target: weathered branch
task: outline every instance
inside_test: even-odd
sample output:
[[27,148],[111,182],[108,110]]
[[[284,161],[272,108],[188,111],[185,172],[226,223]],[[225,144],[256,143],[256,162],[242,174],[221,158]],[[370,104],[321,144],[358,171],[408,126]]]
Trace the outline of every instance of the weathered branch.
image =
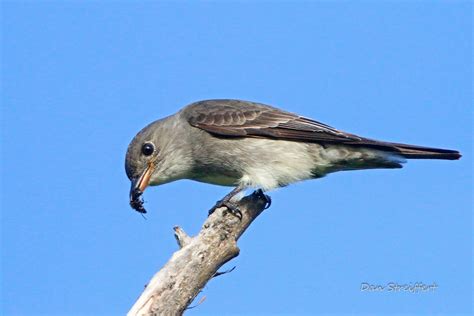
[[218,209],[208,217],[198,235],[190,238],[180,227],[174,227],[176,240],[181,249],[175,252],[162,269],[156,273],[127,315],[181,315],[189,305],[204,287],[209,280],[215,276],[218,269],[224,264],[240,254],[236,242],[252,222],[264,209],[267,202],[261,194],[255,193],[242,199],[238,204],[242,215],[241,219],[234,215],[229,213],[225,207]]

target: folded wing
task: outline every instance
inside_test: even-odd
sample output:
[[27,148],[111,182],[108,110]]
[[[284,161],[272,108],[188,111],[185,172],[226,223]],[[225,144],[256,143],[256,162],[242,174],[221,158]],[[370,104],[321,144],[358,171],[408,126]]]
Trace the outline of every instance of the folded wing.
[[184,109],[183,114],[191,125],[218,137],[254,137],[286,140],[290,141],[309,142],[324,144],[338,144],[352,146],[372,148],[400,155],[409,159],[458,159],[462,156],[457,151],[451,150],[379,141],[362,137],[341,131],[320,122],[291,113],[263,104],[237,100],[208,100],[194,103]]

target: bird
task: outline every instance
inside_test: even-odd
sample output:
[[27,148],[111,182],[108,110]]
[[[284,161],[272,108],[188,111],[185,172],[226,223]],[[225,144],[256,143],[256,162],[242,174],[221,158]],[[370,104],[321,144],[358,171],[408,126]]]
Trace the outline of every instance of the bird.
[[239,193],[247,189],[255,189],[267,200],[268,206],[271,202],[270,197],[264,193],[299,181],[322,178],[328,174],[340,171],[372,169],[388,169],[401,168],[407,159],[433,159],[456,160],[461,157],[460,151],[375,140],[342,131],[315,120],[265,104],[234,99],[215,99],[195,102],[186,106],[173,115],[154,121],[145,127],[133,138],[128,147],[125,160],[126,173],[131,183],[130,196],[130,206],[138,212],[146,213],[141,196],[147,187],[160,185],[182,179],[188,179],[215,185],[234,187],[232,191],[216,203],[210,213],[217,208],[224,206],[236,213],[240,212],[234,200]]

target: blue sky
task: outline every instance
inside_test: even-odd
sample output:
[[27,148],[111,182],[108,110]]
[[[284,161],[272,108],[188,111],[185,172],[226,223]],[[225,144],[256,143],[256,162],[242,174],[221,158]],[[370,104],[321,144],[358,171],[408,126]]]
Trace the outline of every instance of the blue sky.
[[[472,4],[466,1],[382,2],[118,2],[112,1],[26,2],[2,2],[2,109],[1,114],[2,244],[1,313],[5,315],[117,315],[126,313],[151,277],[177,248],[171,227],[181,225],[190,235],[198,232],[210,206],[230,189],[183,180],[147,190],[145,196],[149,213],[146,221],[128,206],[129,182],[124,171],[124,156],[128,143],[143,126],[192,102],[212,98],[238,98],[266,103],[308,116],[347,131],[372,138],[456,149],[464,153],[461,161],[410,161],[402,170],[377,170],[339,173],[272,192],[273,206],[263,213],[240,240],[241,255],[226,267],[238,266],[234,272],[211,281],[203,291],[204,303],[189,311],[188,315],[233,314],[435,314],[472,314],[472,204]],[[379,284],[436,283],[439,288],[428,293],[361,292],[361,283]]]

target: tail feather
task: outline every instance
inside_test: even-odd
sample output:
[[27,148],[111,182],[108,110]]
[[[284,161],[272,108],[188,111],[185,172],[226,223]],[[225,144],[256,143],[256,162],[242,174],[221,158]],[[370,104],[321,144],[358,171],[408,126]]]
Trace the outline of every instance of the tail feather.
[[[455,150],[444,149],[397,143],[386,142],[369,139],[362,139],[359,143],[348,146],[332,146],[325,147],[328,158],[331,162],[329,167],[325,170],[326,173],[344,170],[379,169],[380,168],[402,168],[402,164],[406,162],[405,159],[436,159],[455,160],[460,158],[461,154]],[[316,171],[314,174],[320,176]]]
[[367,144],[371,147],[375,147],[380,149],[384,151],[390,152],[394,154],[399,155],[407,159],[432,159],[455,160],[460,159],[462,155],[458,151],[454,150],[427,147],[407,144],[395,143],[375,142],[377,143]]
[[436,148],[425,147],[412,145],[402,144],[398,144],[394,143],[393,145],[396,150],[405,158],[410,159],[435,159],[456,160],[461,158],[461,154],[455,150]]
[[396,155],[408,159],[431,159],[454,160],[460,159],[462,156],[459,151],[447,149],[437,148],[422,146],[399,143],[380,141],[372,139],[366,138],[361,138],[358,142],[347,144],[356,147],[363,147],[376,149],[384,152]]

